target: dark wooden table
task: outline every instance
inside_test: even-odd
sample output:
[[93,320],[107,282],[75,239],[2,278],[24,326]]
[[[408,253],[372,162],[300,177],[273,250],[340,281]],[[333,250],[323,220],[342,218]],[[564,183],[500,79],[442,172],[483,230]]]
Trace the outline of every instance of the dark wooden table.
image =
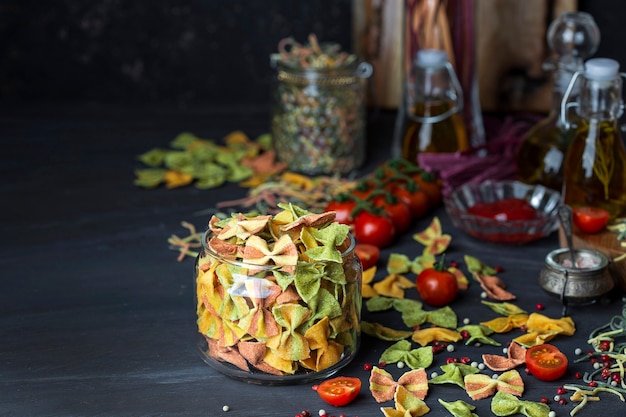
[[[179,132],[188,131],[215,140],[238,128],[253,136],[267,131],[267,117],[252,110],[237,112],[218,109],[173,110],[49,105],[25,109],[5,108],[0,117],[2,216],[0,315],[0,416],[273,416],[290,417],[305,409],[316,415],[322,407],[330,414],[365,417],[383,415],[369,393],[365,363],[375,363],[388,344],[364,335],[358,357],[340,373],[361,378],[364,388],[355,403],[341,409],[325,405],[309,385],[276,387],[249,385],[220,375],[202,361],[196,350],[193,262],[190,257],[180,263],[166,241],[171,234],[185,234],[180,222],[186,220],[203,229],[208,219],[207,210],[223,199],[244,196],[245,190],[232,186],[203,191],[194,188],[145,190],[133,186],[133,170],[141,167],[135,157],[153,147],[166,147]],[[532,312],[538,302],[547,306],[543,314],[559,318],[562,306],[539,289],[537,279],[545,254],[558,246],[556,235],[522,247],[489,244],[472,239],[452,226],[442,207],[414,225],[412,232],[421,231],[435,214],[441,218],[444,231],[454,236],[447,259],[461,261],[465,253],[505,269],[500,275],[518,298],[516,304]],[[556,338],[554,342],[573,359],[575,347],[588,348],[586,341],[588,333],[622,311],[620,299],[609,304],[573,308],[569,311],[578,328],[576,336]],[[395,115],[383,113],[370,120],[367,172],[389,155],[388,147]],[[462,399],[477,405],[477,415],[489,416],[490,399],[474,402],[457,386],[432,386],[427,401],[433,416],[449,415],[437,401]],[[474,281],[452,306],[461,320],[466,317],[475,322],[495,316],[480,304],[480,288]],[[574,382],[574,371],[590,370],[588,363],[571,365],[565,380],[546,384],[524,374],[526,389],[524,399],[537,401],[542,396],[552,397],[562,382]],[[479,362],[481,353],[501,353],[501,347],[457,346],[456,352],[438,354],[430,372],[439,368],[448,356],[467,356]],[[612,415],[624,404],[608,393],[601,401],[584,407],[579,416]],[[422,250],[409,233],[383,252],[382,266],[392,251],[415,257]],[[364,309],[363,319],[394,325],[392,314],[375,316]],[[573,405],[551,404],[559,416],[567,416]],[[397,379],[403,371],[390,364],[387,368]],[[512,334],[495,336],[505,344]]]

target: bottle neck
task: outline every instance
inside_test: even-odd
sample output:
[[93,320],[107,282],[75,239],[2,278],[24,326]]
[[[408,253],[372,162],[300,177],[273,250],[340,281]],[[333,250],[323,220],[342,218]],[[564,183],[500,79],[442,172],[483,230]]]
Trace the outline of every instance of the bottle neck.
[[417,100],[422,99],[426,100],[431,99],[435,99],[440,100],[450,96],[452,89],[449,75],[445,67],[435,69],[431,68],[418,68],[415,73],[414,87],[415,96]]
[[[584,68],[582,59],[569,56],[561,57],[555,65],[553,74],[552,103],[550,112],[550,116],[556,117],[560,114],[562,101],[565,93],[575,73],[583,69]],[[568,97],[568,102],[576,101],[580,93],[580,87],[577,82],[573,87]],[[560,125],[560,120],[556,122]]]
[[578,113],[581,118],[589,120],[617,122],[622,113],[622,82],[620,77],[609,80],[593,80],[585,78],[582,83],[578,109]]

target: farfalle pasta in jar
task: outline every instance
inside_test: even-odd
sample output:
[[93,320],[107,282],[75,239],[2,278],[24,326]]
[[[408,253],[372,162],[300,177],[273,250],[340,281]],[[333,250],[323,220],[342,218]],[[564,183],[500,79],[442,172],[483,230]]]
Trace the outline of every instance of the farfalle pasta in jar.
[[334,212],[318,214],[312,213],[291,204],[280,204],[282,211],[275,215],[248,216],[236,213],[225,219],[212,217],[202,241],[203,249],[196,261],[197,328],[200,335],[199,345],[204,361],[226,375],[248,382],[266,384],[284,384],[310,381],[327,377],[349,363],[357,352],[360,341],[361,285],[362,267],[353,250],[355,243],[347,226],[334,222]]

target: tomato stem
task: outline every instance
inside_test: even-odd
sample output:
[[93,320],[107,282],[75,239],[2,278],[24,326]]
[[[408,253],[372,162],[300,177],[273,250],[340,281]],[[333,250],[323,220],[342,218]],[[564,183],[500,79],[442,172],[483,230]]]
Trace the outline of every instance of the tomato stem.
[[369,201],[355,198],[356,205],[352,211],[351,216],[353,219],[360,213],[364,211],[371,213],[375,215],[381,216],[385,215],[384,211],[382,207],[377,207]]
[[439,261],[436,261],[433,266],[433,270],[434,269],[439,272],[445,271],[446,270],[445,263],[445,253],[443,253]]

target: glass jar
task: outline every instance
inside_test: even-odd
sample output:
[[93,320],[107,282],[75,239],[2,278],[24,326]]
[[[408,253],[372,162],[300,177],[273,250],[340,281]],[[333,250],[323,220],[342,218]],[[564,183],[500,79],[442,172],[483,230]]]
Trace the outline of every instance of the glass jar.
[[[577,115],[574,138],[565,159],[564,170],[563,202],[571,206],[591,206],[603,208],[610,213],[611,221],[626,216],[626,148],[620,134],[619,119],[623,112],[622,89],[622,76],[619,72],[619,63],[613,59],[603,58],[594,58],[586,62],[584,72],[576,72],[563,98],[561,116],[565,124],[570,125],[566,109],[569,107],[577,109]],[[568,96],[580,77],[580,95],[574,103],[568,103]]]
[[[568,12],[562,14],[550,24],[547,35],[547,41],[556,58],[551,58],[544,64],[544,68],[552,70],[552,99],[551,108],[547,117],[540,121],[527,132],[521,143],[516,155],[517,176],[519,180],[528,184],[539,184],[561,192],[563,181],[563,162],[569,146],[573,138],[574,131],[566,128],[561,121],[560,112],[563,95],[575,73],[584,69],[583,62],[597,50],[600,40],[599,30],[592,16],[584,12]],[[578,94],[578,89],[570,91],[569,100],[574,101]]]
[[[338,259],[331,260],[333,254],[318,250],[315,262],[313,252],[300,253],[297,260],[286,261],[281,266],[277,259],[284,260],[294,254],[286,248],[311,245],[284,237],[259,243],[263,238],[247,238],[246,244],[231,245],[235,250],[219,254],[212,247],[228,247],[228,240],[221,241],[215,231],[207,230],[202,239],[203,247],[195,263],[198,347],[204,361],[218,371],[230,377],[250,383],[277,385],[309,382],[330,376],[349,363],[355,356],[360,344],[360,331],[362,266],[354,251],[355,241],[351,234],[335,249]],[[276,264],[257,262],[257,259],[276,258]],[[264,230],[259,236],[266,234],[272,228]],[[247,256],[252,252],[259,256]]]
[[274,148],[279,159],[288,164],[288,169],[310,175],[335,174],[345,174],[359,167],[365,160],[366,89],[367,79],[373,72],[370,64],[356,60],[341,66],[332,68],[302,68],[279,61],[274,63],[277,71],[273,96],[272,134]]

